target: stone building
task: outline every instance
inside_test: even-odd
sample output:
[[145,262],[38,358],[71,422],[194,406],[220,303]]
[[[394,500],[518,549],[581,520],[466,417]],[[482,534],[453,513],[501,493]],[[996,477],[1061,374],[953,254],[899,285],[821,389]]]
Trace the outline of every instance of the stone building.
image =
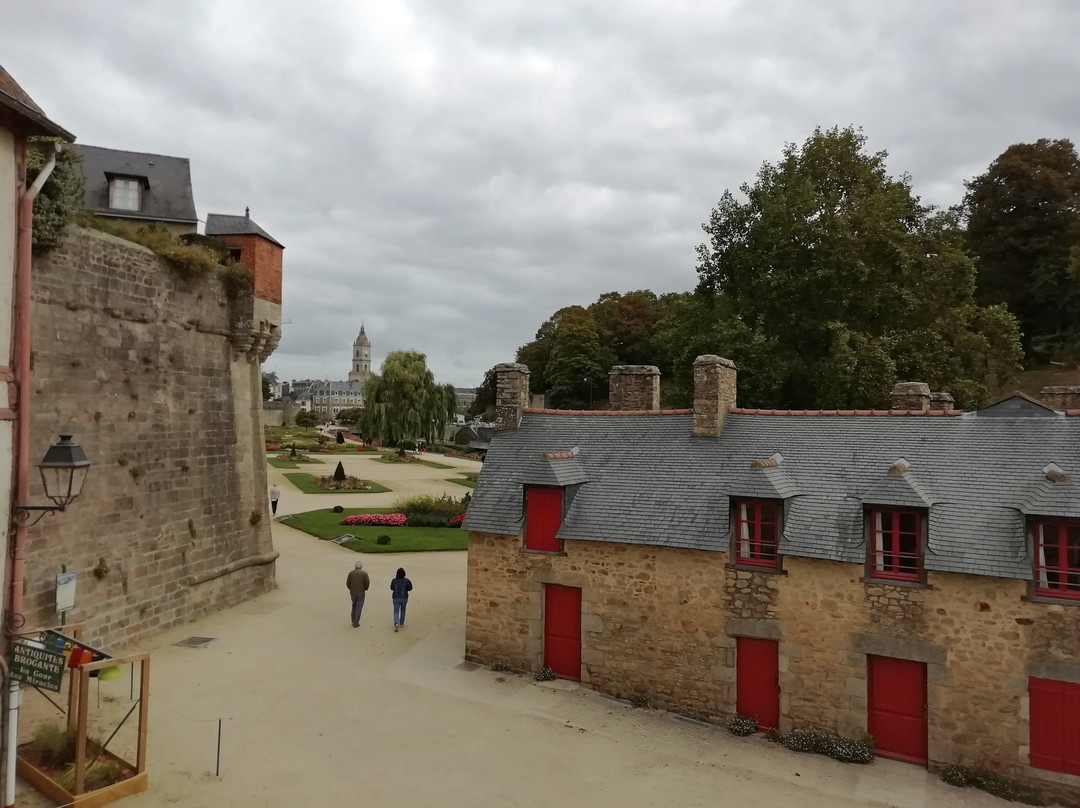
[[84,208],[99,217],[138,225],[159,224],[175,234],[197,233],[198,220],[193,195],[189,158],[185,158],[75,144],[73,148],[81,155],[85,184]]
[[696,360],[694,409],[659,411],[658,377],[653,368],[614,368],[610,412],[570,412],[528,409],[528,368],[514,364],[498,366],[498,424],[464,526],[470,532],[465,658],[485,664],[500,660],[526,671],[549,665],[561,676],[621,697],[642,696],[653,705],[716,723],[738,713],[754,717],[762,729],[816,728],[850,737],[873,736],[878,754],[932,767],[953,763],[989,766],[1067,800],[1080,800],[1080,417],[1017,395],[975,412],[930,408],[934,395],[925,384],[901,385],[892,411],[787,411],[738,409],[735,369],[728,360],[708,355]]
[[347,381],[318,380],[306,379],[292,381],[282,395],[295,401],[305,401],[309,403],[304,408],[317,413],[329,422],[342,410],[363,407],[365,386],[371,375],[371,343],[362,324],[358,335],[353,344],[351,365]]

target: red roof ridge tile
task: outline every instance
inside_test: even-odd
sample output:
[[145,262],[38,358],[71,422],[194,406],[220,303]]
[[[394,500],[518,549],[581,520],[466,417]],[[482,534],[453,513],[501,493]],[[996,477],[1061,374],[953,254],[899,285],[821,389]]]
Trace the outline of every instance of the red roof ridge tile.
[[[962,415],[964,411],[955,409],[945,410],[863,410],[789,410],[730,407],[728,413],[735,414],[785,416],[868,416],[885,417],[900,416],[922,416],[933,417]],[[1080,416],[1080,410],[1069,410],[1065,414]]]
[[684,415],[693,413],[692,409],[631,410],[568,410],[530,407],[531,408],[523,408],[523,413],[538,414],[563,415],[590,416],[642,416],[665,415]]
[[1070,409],[1065,411],[1065,416],[1080,416],[1080,409]]
[[570,459],[575,457],[574,451],[560,451],[558,452],[548,452],[542,453],[542,458],[547,460]]

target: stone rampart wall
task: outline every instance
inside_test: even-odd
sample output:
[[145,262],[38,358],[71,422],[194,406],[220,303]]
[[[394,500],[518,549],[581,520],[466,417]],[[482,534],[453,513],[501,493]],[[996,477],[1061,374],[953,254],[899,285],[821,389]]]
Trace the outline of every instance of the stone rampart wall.
[[[93,462],[82,496],[64,513],[49,516],[29,530],[25,620],[28,626],[55,625],[54,580],[62,565],[78,574],[76,607],[67,621],[84,623],[90,642],[112,647],[256,595],[275,586],[262,445],[260,351],[266,348],[237,329],[251,329],[255,318],[253,299],[229,300],[216,276],[186,280],[146,249],[93,231],[75,230],[61,247],[35,259],[33,293],[32,457],[39,458],[60,431],[71,431]],[[44,499],[38,480],[32,488],[34,502]],[[236,345],[256,345],[245,353]]]

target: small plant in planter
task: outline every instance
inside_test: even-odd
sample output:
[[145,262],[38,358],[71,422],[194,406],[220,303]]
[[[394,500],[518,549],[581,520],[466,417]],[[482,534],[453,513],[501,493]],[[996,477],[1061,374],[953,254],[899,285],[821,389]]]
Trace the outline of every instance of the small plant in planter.
[[734,735],[739,736],[749,736],[757,731],[757,720],[752,717],[738,714],[729,719],[727,726],[728,731]]
[[645,695],[639,694],[631,695],[628,700],[631,707],[643,709],[649,706],[648,698]]
[[514,668],[508,663],[502,660],[497,660],[490,665],[490,670],[494,672],[505,673],[510,673],[514,672]]
[[534,674],[534,679],[537,681],[551,681],[557,678],[556,672],[550,666],[544,666]]

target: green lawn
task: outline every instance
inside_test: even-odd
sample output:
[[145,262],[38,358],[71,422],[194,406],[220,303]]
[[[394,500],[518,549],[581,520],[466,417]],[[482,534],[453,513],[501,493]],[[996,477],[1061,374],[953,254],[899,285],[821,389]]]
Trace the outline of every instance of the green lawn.
[[[402,465],[422,465],[433,468],[440,469],[449,469],[455,466],[427,460],[417,460],[410,463],[402,463]],[[376,458],[377,462],[389,464],[401,463],[401,461],[396,461],[388,459],[391,455],[383,454]]]
[[475,488],[476,484],[475,474],[469,477],[461,478],[451,478],[446,481],[464,486],[470,488]]
[[306,494],[341,494],[384,493],[392,490],[369,480],[365,481],[369,487],[362,490],[326,490],[319,487],[315,476],[307,473],[288,473],[284,475],[297,489]]
[[[358,539],[346,541],[342,546],[358,552],[372,553],[450,550],[463,550],[467,548],[468,534],[459,528],[426,528],[343,525],[339,524],[346,516],[359,513],[395,513],[395,508],[345,508],[342,513],[335,513],[328,508],[296,514],[286,524],[324,540],[328,540],[347,533],[354,535]],[[382,535],[391,536],[391,543],[384,545],[376,544],[376,538]]]
[[306,461],[298,461],[278,459],[276,455],[267,457],[267,463],[271,466],[282,469],[296,469],[304,466],[321,464],[325,461],[314,459],[310,459]]

